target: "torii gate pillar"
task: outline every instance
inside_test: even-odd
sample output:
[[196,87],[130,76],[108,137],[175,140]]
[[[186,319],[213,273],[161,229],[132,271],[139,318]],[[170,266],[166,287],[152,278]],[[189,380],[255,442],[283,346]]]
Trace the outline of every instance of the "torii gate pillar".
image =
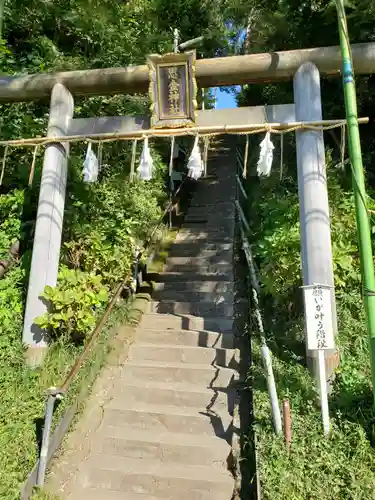
[[[331,298],[333,322],[333,332],[337,333],[337,327],[331,241],[329,208],[326,173],[323,131],[313,130],[301,130],[296,132],[296,144],[300,217],[300,231],[303,285],[321,284],[332,286]],[[322,121],[322,115],[320,76],[319,71],[314,64],[306,62],[297,71],[294,78],[294,94],[296,121]],[[331,379],[334,369],[338,366],[339,360],[337,351],[327,350],[325,354],[327,380]],[[317,351],[307,351],[307,363],[313,375],[317,378],[318,374],[318,364]]]
[[[39,297],[46,285],[56,286],[60,253],[67,175],[67,163],[69,144],[52,143],[46,146],[40,190],[29,281],[24,322],[23,341],[27,349],[26,359],[30,367],[35,367],[40,365],[44,357],[48,344],[47,332],[34,323],[35,318],[47,312],[47,304]],[[49,137],[54,137],[66,135],[70,121],[73,117],[74,103],[71,93],[61,84],[56,84],[52,89],[50,105],[50,113],[47,133]]]

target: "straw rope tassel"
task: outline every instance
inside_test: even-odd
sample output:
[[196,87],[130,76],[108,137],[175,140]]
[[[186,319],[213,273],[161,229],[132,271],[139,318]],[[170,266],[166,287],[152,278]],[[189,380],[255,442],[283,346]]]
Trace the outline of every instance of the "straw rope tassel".
[[8,144],[5,147],[4,152],[2,164],[2,167],[0,179],[0,185],[2,185],[3,180],[4,176],[6,161],[7,156],[9,147]]
[[173,168],[173,156],[175,144],[175,136],[171,137],[171,148],[170,153],[169,170],[169,175],[170,179],[172,178]]
[[[172,136],[171,139],[170,162],[169,160],[169,201],[172,206],[172,195],[174,186],[173,185],[172,175],[173,173],[173,156],[175,144],[175,136]],[[173,210],[169,211],[169,227],[171,230],[172,226],[172,211]]]
[[249,135],[246,135],[246,140],[244,158],[244,164],[242,176],[246,179],[247,177],[247,166],[248,162],[249,144]]
[[280,138],[280,181],[282,180],[283,174],[283,163],[284,145],[284,135],[281,135]]
[[208,156],[209,142],[209,138],[208,136],[204,138],[204,160],[203,158],[204,166],[204,177],[208,176],[207,175],[207,164]]
[[137,139],[135,139],[134,141],[133,139],[132,152],[131,162],[130,177],[130,182],[132,182],[134,181],[135,169],[136,153],[137,147]]
[[35,171],[37,155],[38,155],[39,145],[37,145],[34,150],[32,163],[29,176],[28,186],[31,186],[33,182]]
[[101,142],[99,142],[98,147],[98,172],[102,171],[101,170],[102,165],[103,149],[103,143]]

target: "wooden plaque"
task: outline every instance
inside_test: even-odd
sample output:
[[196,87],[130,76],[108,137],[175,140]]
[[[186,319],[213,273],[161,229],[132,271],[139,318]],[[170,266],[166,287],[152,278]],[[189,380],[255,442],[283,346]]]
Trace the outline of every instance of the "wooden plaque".
[[152,55],[148,56],[148,64],[150,71],[151,125],[152,128],[177,128],[194,126],[196,121],[196,112],[197,108],[196,95],[197,90],[195,76],[195,67],[196,55],[195,51],[184,53],[174,53],[162,55]]

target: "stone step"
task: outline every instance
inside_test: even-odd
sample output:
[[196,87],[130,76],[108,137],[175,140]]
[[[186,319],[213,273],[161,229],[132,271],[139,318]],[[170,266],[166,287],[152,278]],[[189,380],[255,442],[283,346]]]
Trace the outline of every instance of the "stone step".
[[192,241],[186,242],[181,242],[175,245],[170,249],[169,254],[170,257],[177,257],[200,258],[204,258],[209,262],[216,262],[221,260],[233,258],[233,243],[232,239],[228,239],[228,242],[209,242],[201,243]]
[[219,281],[211,279],[212,280],[199,281],[195,280],[195,281],[190,280],[188,281],[174,281],[171,283],[155,283],[154,288],[155,292],[161,292],[166,291],[173,290],[177,292],[184,291],[190,292],[221,293],[233,293],[233,287],[234,289],[233,281]]
[[144,315],[139,325],[141,329],[166,330],[205,330],[222,333],[233,333],[233,321],[231,318],[221,317],[200,317],[189,315],[183,315],[155,314],[149,313]]
[[164,282],[155,283],[154,290],[159,292],[172,290],[177,292],[181,291],[198,292],[206,292],[229,293],[233,293],[234,285],[232,281],[219,281],[212,279],[213,280],[197,281],[175,281],[171,283],[162,283]]
[[166,383],[156,380],[146,382],[142,380],[133,380],[124,382],[121,378],[116,385],[116,396],[108,406],[120,409],[126,408],[132,403],[135,409],[140,403],[180,406],[181,407],[202,407],[202,411],[213,403],[218,406],[222,406],[227,409],[228,413],[232,413],[235,390],[234,388],[218,387],[217,384],[212,388],[206,388],[202,383],[199,387],[195,384],[179,383]]
[[173,248],[177,248],[181,247],[192,248],[193,245],[198,247],[201,251],[210,250],[218,250],[222,251],[227,250],[231,250],[233,247],[233,233],[232,229],[220,230],[222,231],[211,232],[205,235],[194,234],[194,232],[189,233],[185,233],[181,238],[176,239],[173,245],[169,251],[172,251]]
[[153,496],[134,493],[126,493],[118,491],[112,490],[93,488],[83,488],[82,490],[75,492],[71,495],[68,496],[69,500],[160,500],[160,497]]
[[233,296],[234,296],[232,292],[205,292],[183,291],[176,291],[169,289],[165,290],[153,292],[152,296],[155,301],[166,301],[187,302],[192,303],[207,302],[211,302],[218,305],[221,304],[226,304],[230,305],[233,304]]
[[207,242],[219,243],[224,242],[232,242],[233,238],[233,225],[226,227],[219,226],[214,228],[210,227],[204,230],[201,228],[192,228],[190,229],[184,228],[178,233],[174,242],[174,245],[179,245],[182,243],[193,242],[197,242],[201,245]]
[[150,381],[157,380],[164,383],[172,383],[172,382],[203,385],[209,388],[212,384],[216,387],[229,387],[235,380],[235,372],[231,369],[213,366],[206,366],[199,364],[174,363],[170,362],[147,361],[134,359],[126,362],[121,371],[122,380],[129,382],[131,380],[136,379],[140,381]]
[[172,265],[176,271],[179,267],[181,271],[188,268],[182,266],[189,265],[188,269],[192,270],[207,269],[207,270],[215,268],[216,270],[220,266],[221,268],[232,269],[233,263],[233,251],[228,251],[222,255],[217,255],[216,251],[211,251],[209,256],[206,252],[205,257],[174,255],[167,258],[166,263],[166,270],[170,270]]
[[198,213],[201,216],[212,213],[223,215],[228,215],[235,210],[233,201],[220,201],[218,202],[210,201],[203,203],[199,203],[199,200],[192,198],[188,211],[190,215]]
[[205,192],[199,193],[191,199],[190,207],[200,208],[204,214],[212,205],[216,205],[217,209],[217,212],[229,212],[229,210],[233,210],[233,207],[236,195],[236,190],[226,193],[224,193],[220,190],[215,190],[208,188]]
[[177,346],[193,346],[210,347],[232,349],[234,345],[234,339],[232,333],[220,333],[203,330],[202,331],[186,330],[172,330],[140,329],[137,335],[137,339],[141,342],[157,343],[164,344],[173,344]]
[[186,271],[174,271],[164,271],[160,274],[149,274],[148,278],[157,283],[171,283],[188,282],[199,282],[214,281],[218,283],[225,282],[233,282],[233,272],[219,269],[209,269],[205,272],[202,268],[202,272]]
[[151,404],[137,402],[136,407],[129,402],[127,407],[123,408],[117,408],[111,401],[105,408],[103,420],[103,425],[109,425],[124,428],[128,431],[133,432],[133,429],[146,429],[153,432],[169,432],[173,434],[180,433],[183,428],[184,433],[197,435],[200,434],[212,436],[213,432],[218,437],[228,436],[232,431],[232,423],[233,419],[228,412],[226,405],[216,403],[208,412],[205,408],[185,407],[169,405]]
[[214,219],[215,215],[210,216],[205,222],[196,222],[198,218],[185,218],[182,228],[178,234],[184,235],[187,234],[191,235],[198,232],[202,233],[207,235],[206,238],[210,237],[212,235],[214,236],[223,234],[225,235],[232,236],[234,232],[235,219],[234,214],[231,217],[227,216],[220,219],[220,226],[217,225],[217,220]]
[[[201,216],[197,214],[191,213],[188,211],[186,215],[182,226],[182,230],[195,228],[204,230],[205,226],[210,227],[214,231],[217,224],[218,218],[217,213],[201,214]],[[233,213],[222,216],[220,215],[220,226],[224,220],[226,224],[234,224],[235,216],[235,210]]]
[[[168,259],[164,267],[163,275],[169,274],[184,273],[190,273],[192,274],[197,273],[201,274],[206,273],[207,275],[214,274],[227,274],[228,276],[232,276],[232,266],[233,256],[230,257],[230,262],[223,262],[215,264],[208,263],[206,259],[193,259],[193,261],[190,259],[176,257],[174,258]],[[180,263],[183,261],[185,263]]]
[[129,355],[129,359],[164,362],[199,364],[209,365],[214,364],[222,367],[233,368],[237,367],[235,358],[236,352],[234,349],[211,348],[192,346],[177,346],[170,344],[136,343],[131,346]]
[[[187,296],[186,292],[180,292],[177,297],[176,292],[171,292],[167,295],[167,299],[164,300],[165,292],[161,292],[160,295],[163,300],[150,302],[148,306],[148,312],[161,314],[184,315],[191,315],[204,317],[208,317],[218,315],[222,317],[227,317],[232,318],[234,313],[233,296],[232,296],[226,301],[219,301],[215,302],[213,294],[208,294],[212,299],[204,298],[204,300],[200,300],[197,294]],[[178,300],[181,298],[185,300]]]
[[122,458],[116,456],[94,455],[81,466],[80,483],[81,488],[95,488],[112,491],[122,492],[123,494],[132,493],[155,496],[159,498],[185,500],[230,500],[233,490],[233,476],[225,470],[221,471],[215,467],[177,465],[150,460]]
[[204,209],[207,206],[209,206],[213,203],[215,203],[221,211],[221,207],[226,208],[226,203],[227,203],[233,206],[236,194],[236,189],[228,186],[228,190],[223,192],[222,186],[218,187],[212,186],[207,186],[207,188],[201,192],[196,192],[192,198],[191,202],[191,206],[198,206]]
[[156,432],[147,429],[139,430],[133,429],[131,433],[124,433],[124,428],[111,426],[102,426],[96,433],[91,444],[91,449],[94,454],[115,456],[123,458],[162,461],[164,465],[176,463],[189,466],[196,465],[217,467],[225,470],[227,458],[230,452],[230,445],[223,439],[218,438],[214,435],[198,435],[181,433],[182,427],[180,433],[172,434],[164,431]]

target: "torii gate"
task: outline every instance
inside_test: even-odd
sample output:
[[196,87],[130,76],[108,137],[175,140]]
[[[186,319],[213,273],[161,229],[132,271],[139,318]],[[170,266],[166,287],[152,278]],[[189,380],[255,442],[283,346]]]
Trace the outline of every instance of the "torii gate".
[[[147,117],[120,117],[73,119],[74,96],[112,95],[122,93],[138,93],[147,91],[149,84],[149,67],[143,66],[76,71],[51,74],[41,74],[11,77],[0,76],[0,102],[29,101],[50,98],[50,113],[47,136],[59,138],[47,146],[44,159],[23,334],[23,340],[28,349],[27,354],[28,363],[33,367],[40,364],[48,344],[47,334],[34,324],[34,319],[46,311],[46,304],[39,298],[46,285],[56,286],[61,240],[67,172],[68,144],[60,139],[70,135],[83,134],[88,136],[99,133],[140,134],[149,127]],[[295,105],[285,105],[231,110],[233,127],[247,129],[253,124],[276,122],[280,125],[298,122],[322,123],[322,113],[320,89],[320,75],[337,76],[341,74],[340,46],[197,60],[196,65],[196,79],[199,86],[203,88],[251,83],[275,82],[294,79],[294,95]],[[332,286],[333,315],[335,319],[331,244],[323,135],[323,131],[301,130],[297,133],[297,159],[300,201],[301,241],[304,286],[319,283]],[[354,68],[357,74],[367,74],[375,72],[375,43],[352,45],[352,52]],[[228,114],[217,109],[198,112],[197,125],[202,128],[206,126],[229,127]],[[329,375],[337,364],[336,354],[330,350],[326,358]],[[320,216],[311,217],[312,212]]]

